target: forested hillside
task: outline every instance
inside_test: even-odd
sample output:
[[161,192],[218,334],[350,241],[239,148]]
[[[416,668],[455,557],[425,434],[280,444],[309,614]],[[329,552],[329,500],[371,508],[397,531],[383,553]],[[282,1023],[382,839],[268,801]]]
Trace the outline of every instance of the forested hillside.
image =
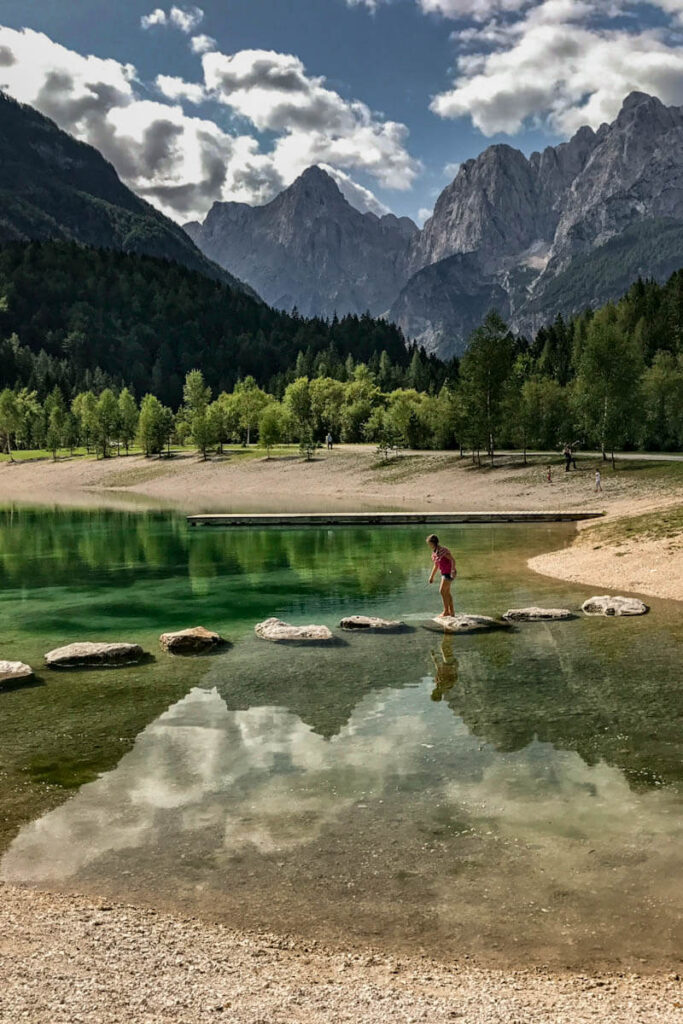
[[444,363],[405,342],[396,326],[367,316],[309,320],[275,311],[244,294],[166,261],[83,248],[69,243],[33,243],[0,248],[0,439],[5,446],[58,449],[93,444],[105,456],[112,441],[138,442],[151,454],[172,441],[192,440],[203,453],[228,441],[259,441],[268,448],[282,441],[298,441],[307,449],[330,430],[335,438],[417,448],[467,448],[480,460],[500,447],[552,449],[572,442],[609,452],[622,447],[667,450],[683,449],[683,269],[663,285],[638,279],[621,301],[542,328],[532,340],[514,335],[495,312],[473,333],[461,362]]
[[364,362],[385,351],[393,363],[406,367],[412,357],[398,328],[384,321],[352,316],[338,320],[304,319],[273,310],[243,292],[166,261],[61,242],[11,244],[0,249],[0,386],[26,386],[43,399],[57,384],[67,397],[91,388],[128,385],[140,397],[149,391],[174,408],[181,402],[183,379],[189,370],[199,367],[214,391],[230,390],[239,378],[252,374],[258,383],[282,389],[279,377],[294,369],[298,352],[304,353],[304,368],[340,372],[347,355]]
[[0,242],[40,239],[74,240],[84,244],[173,260],[207,275],[245,288],[230,274],[206,258],[180,227],[124,185],[111,164],[93,147],[77,140],[32,107],[18,103],[0,90]]

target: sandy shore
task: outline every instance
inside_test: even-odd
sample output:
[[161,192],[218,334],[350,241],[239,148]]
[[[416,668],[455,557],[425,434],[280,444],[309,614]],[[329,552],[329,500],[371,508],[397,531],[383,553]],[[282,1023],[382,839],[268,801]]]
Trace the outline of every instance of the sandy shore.
[[[235,453],[204,462],[194,455],[149,460],[136,456],[98,460],[87,459],[0,464],[0,501],[128,509],[171,508],[187,512],[311,511],[383,509],[421,511],[462,511],[602,509],[610,520],[683,505],[683,469],[673,473],[661,466],[623,466],[615,473],[604,470],[604,494],[596,495],[593,489],[593,463],[579,461],[579,472],[565,473],[557,466],[548,485],[544,463],[526,466],[504,462],[493,470],[478,470],[454,453],[410,453],[381,465],[371,447],[344,446],[307,462],[294,455],[267,459],[257,452]],[[590,523],[569,548],[532,559],[530,566],[537,572],[598,588],[683,600],[683,545],[680,538],[632,539],[630,545],[613,546],[595,541]]]
[[86,459],[44,460],[21,463],[0,463],[0,500],[9,501],[120,507],[165,507],[188,511],[326,511],[332,508],[436,510],[607,509],[613,516],[683,498],[683,463],[678,491],[644,473],[637,474],[624,471],[606,479],[603,495],[594,494],[591,468],[567,474],[557,470],[548,485],[544,465],[501,462],[494,470],[478,469],[455,453],[407,453],[386,463],[379,462],[371,446],[343,446],[307,462],[292,454],[268,459],[253,450],[246,454],[236,453],[203,461],[195,455],[180,455],[169,460],[134,456],[102,460]]
[[683,542],[635,538],[628,546],[599,545],[597,537],[589,531],[586,535],[581,535],[573,545],[563,550],[542,555],[529,560],[528,564],[531,569],[544,575],[592,586],[601,591],[626,591],[654,597],[683,601]]
[[506,972],[483,969],[465,960],[448,964],[423,957],[393,957],[376,950],[335,950],[285,936],[238,934],[218,925],[170,917],[137,908],[13,888],[0,885],[0,952],[3,984],[0,988],[0,1021],[4,1024],[27,1020],[35,1024],[149,1024],[165,1021],[187,1024],[224,1021],[234,1024],[277,1024],[349,1022],[356,1024],[399,1024],[422,1021],[438,1024],[460,1020],[470,1024],[575,1024],[588,1021],[616,1024],[667,1024],[680,1019],[681,983],[676,975],[566,974],[539,970]]

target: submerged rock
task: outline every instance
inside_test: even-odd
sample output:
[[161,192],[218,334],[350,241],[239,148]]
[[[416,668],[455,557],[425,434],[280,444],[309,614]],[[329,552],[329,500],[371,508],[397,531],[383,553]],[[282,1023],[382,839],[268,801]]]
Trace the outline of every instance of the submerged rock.
[[28,680],[32,678],[34,674],[32,668],[27,664],[17,661],[0,660],[0,684],[22,680]]
[[555,608],[543,608],[534,606],[530,607],[517,609],[510,609],[503,615],[503,619],[507,621],[550,621],[565,620],[573,618],[573,614],[569,609]]
[[[443,629],[444,633],[450,634],[480,632],[500,629],[508,627],[510,623],[489,617],[478,615],[458,614],[454,616],[436,616],[430,621]],[[427,628],[433,628],[430,624]]]
[[405,629],[405,624],[399,620],[389,620],[378,617],[358,615],[355,615],[343,618],[340,622],[340,628],[347,630],[364,630],[376,632],[397,632]]
[[176,653],[199,652],[224,644],[225,640],[217,633],[209,630],[201,626],[197,626],[173,632],[164,633],[159,638],[162,648],[170,652]]
[[93,667],[113,667],[137,663],[144,655],[143,649],[137,644],[121,642],[114,643],[78,642],[48,652],[45,656],[46,666],[55,668],[88,666]]
[[637,598],[605,595],[592,597],[583,604],[582,609],[586,615],[621,616],[630,616],[646,614],[650,608]]
[[259,638],[281,643],[292,642],[329,641],[333,639],[333,635],[327,626],[321,625],[311,625],[295,626],[273,617],[255,625],[255,633]]

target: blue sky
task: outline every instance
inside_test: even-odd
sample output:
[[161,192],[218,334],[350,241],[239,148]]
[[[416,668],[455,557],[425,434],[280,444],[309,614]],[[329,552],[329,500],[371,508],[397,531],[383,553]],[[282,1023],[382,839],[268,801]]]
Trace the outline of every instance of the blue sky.
[[74,134],[98,146],[130,185],[179,221],[202,216],[216,198],[264,203],[313,161],[333,170],[348,197],[363,209],[383,207],[421,220],[460,163],[494,142],[507,142],[528,152],[566,138],[583,123],[597,125],[616,116],[623,97],[633,89],[656,93],[667,103],[683,104],[683,0],[396,0],[205,0],[199,6],[123,0],[117,6],[96,0],[3,0],[0,16],[0,84],[18,98],[34,104]]

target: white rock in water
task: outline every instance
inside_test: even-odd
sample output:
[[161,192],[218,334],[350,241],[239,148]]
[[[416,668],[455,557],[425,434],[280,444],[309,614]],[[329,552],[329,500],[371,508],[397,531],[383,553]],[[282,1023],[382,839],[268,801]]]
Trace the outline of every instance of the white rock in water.
[[486,616],[462,614],[458,614],[454,616],[435,616],[432,622],[442,627],[444,632],[450,634],[491,630],[503,628],[509,624]]
[[604,595],[592,597],[583,604],[582,609],[586,615],[621,616],[630,616],[646,614],[650,608],[637,598]]
[[503,615],[503,619],[510,621],[541,621],[564,620],[573,618],[573,613],[568,609],[534,607],[516,609],[510,609]]
[[333,635],[327,626],[321,625],[311,625],[295,626],[273,617],[255,625],[255,632],[258,637],[275,642],[318,641],[329,641],[333,639]]
[[16,662],[4,660],[0,660],[0,685],[18,680],[27,680],[33,677],[33,671],[31,667],[24,663],[17,661]]
[[342,618],[340,625],[341,628],[347,630],[364,630],[382,632],[393,632],[402,630],[404,627],[404,622],[397,620],[389,620],[378,617],[358,615]]
[[224,643],[224,639],[217,633],[209,630],[201,626],[165,633],[159,637],[161,646],[166,650],[172,652],[197,652],[209,649]]
[[137,663],[144,655],[143,649],[137,644],[121,642],[115,643],[77,642],[48,652],[45,656],[46,665],[50,667],[108,667],[119,666]]

